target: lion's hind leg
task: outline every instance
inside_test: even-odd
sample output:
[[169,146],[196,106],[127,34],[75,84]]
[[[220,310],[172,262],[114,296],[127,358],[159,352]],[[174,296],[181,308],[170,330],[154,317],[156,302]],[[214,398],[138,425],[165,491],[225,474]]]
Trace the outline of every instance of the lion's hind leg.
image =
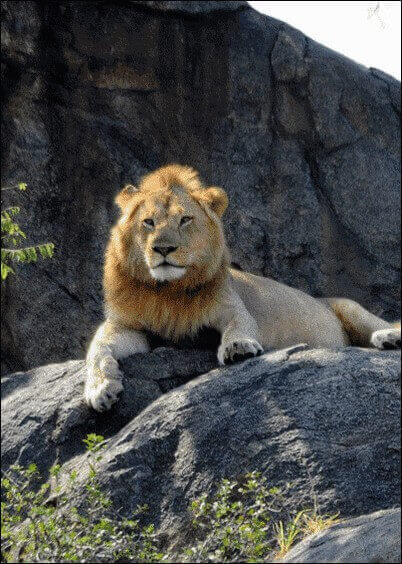
[[117,400],[123,389],[122,377],[117,360],[124,358],[132,354],[149,351],[149,346],[146,338],[143,333],[123,327],[107,319],[98,329],[90,345],[86,359],[87,371],[87,377],[85,385],[84,397],[87,404],[94,409],[101,412],[109,409]]
[[372,314],[355,301],[345,298],[327,298],[320,300],[325,302],[332,310],[340,321],[350,340],[353,345],[367,347],[372,347],[383,350],[396,349],[401,349],[401,328],[400,323],[394,324],[388,322]]

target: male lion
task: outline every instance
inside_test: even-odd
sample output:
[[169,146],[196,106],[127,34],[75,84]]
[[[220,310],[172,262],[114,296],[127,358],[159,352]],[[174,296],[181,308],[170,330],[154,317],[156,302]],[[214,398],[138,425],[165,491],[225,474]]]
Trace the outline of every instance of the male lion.
[[381,349],[400,348],[401,330],[367,311],[352,300],[341,298],[316,299],[303,292],[272,280],[230,268],[229,255],[225,242],[221,220],[228,203],[227,195],[220,187],[203,187],[196,171],[187,166],[169,165],[145,176],[137,188],[129,184],[117,195],[116,202],[121,208],[122,216],[112,231],[106,254],[104,277],[106,320],[98,329],[90,346],[87,357],[88,376],[85,388],[85,401],[97,411],[109,410],[123,388],[117,360],[136,353],[149,351],[145,330],[173,340],[196,333],[203,326],[217,329],[221,334],[221,343],[216,354],[221,365],[260,355],[265,350],[287,347],[302,342],[314,347],[336,348],[350,345],[371,346]]

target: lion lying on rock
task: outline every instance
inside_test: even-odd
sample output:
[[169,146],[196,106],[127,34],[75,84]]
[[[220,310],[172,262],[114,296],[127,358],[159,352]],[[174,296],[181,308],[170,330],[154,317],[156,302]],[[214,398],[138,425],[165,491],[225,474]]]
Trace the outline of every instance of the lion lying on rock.
[[165,338],[173,339],[196,334],[201,327],[212,327],[220,332],[222,341],[216,354],[221,365],[260,355],[264,350],[284,348],[299,343],[306,343],[312,347],[336,348],[349,345],[372,346],[381,349],[400,348],[401,338],[400,326],[394,326],[370,313],[357,303],[345,298],[316,299],[303,292],[272,280],[230,268],[229,256],[224,237],[221,218],[228,204],[227,196],[220,187],[203,187],[196,171],[189,167],[170,164],[145,176],[137,188],[129,184],[117,195],[116,202],[121,209],[122,216],[112,231],[106,254],[104,277],[106,320],[98,329],[91,343],[87,356],[88,375],[85,388],[85,401],[97,411],[109,410],[123,388],[121,374],[117,361],[127,356],[150,350],[144,331],[151,331]]

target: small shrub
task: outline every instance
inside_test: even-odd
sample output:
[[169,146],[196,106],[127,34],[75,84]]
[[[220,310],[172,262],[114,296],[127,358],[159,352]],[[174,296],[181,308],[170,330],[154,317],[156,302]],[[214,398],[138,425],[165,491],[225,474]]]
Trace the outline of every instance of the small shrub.
[[85,440],[90,456],[90,469],[83,506],[80,510],[68,503],[78,475],[74,472],[69,475],[67,493],[62,494],[58,479],[61,468],[57,464],[49,472],[55,481],[54,496],[49,498],[50,484],[45,482],[39,489],[34,488],[40,478],[36,465],[32,464],[26,469],[14,465],[2,480],[3,498],[1,516],[2,562],[112,562],[116,561],[155,562],[161,560],[162,555],[157,551],[153,526],[140,527],[138,518],[147,508],[139,507],[131,519],[120,519],[113,509],[110,497],[101,490],[97,477],[96,464],[100,459],[103,437],[91,434]]
[[193,525],[199,532],[203,532],[202,539],[193,546],[185,551],[181,561],[194,562],[260,562],[265,560],[276,552],[278,541],[276,527],[279,517],[284,515],[283,498],[278,488],[269,488],[265,479],[257,472],[252,472],[245,475],[244,479],[238,481],[222,480],[216,494],[210,500],[206,494],[191,503],[191,510],[194,516]]

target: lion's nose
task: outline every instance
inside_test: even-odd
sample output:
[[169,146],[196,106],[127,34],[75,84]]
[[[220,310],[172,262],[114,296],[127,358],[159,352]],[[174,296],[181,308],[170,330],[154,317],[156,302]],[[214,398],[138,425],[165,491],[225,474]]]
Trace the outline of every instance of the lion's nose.
[[178,247],[170,246],[154,246],[153,249],[156,252],[160,254],[164,257],[165,257],[170,253],[176,250],[177,248]]

